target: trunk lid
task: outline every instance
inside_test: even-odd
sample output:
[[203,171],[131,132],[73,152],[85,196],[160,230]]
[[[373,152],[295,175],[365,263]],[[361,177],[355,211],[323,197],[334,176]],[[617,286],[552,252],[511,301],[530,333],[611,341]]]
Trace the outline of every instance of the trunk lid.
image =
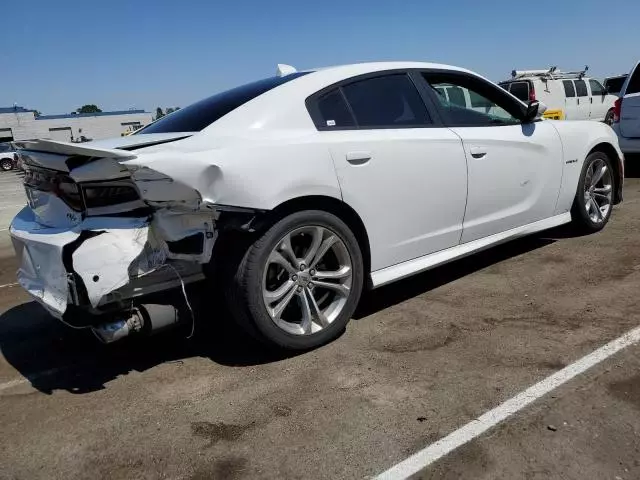
[[[118,160],[125,160],[137,157],[131,151],[146,147],[181,140],[194,134],[182,131],[176,133],[142,134],[76,144],[72,143],[45,139],[18,141],[14,143],[24,161],[29,164],[59,171],[69,172],[74,168],[101,158],[110,158]],[[70,158],[74,158],[74,162],[67,162]]]
[[27,199],[37,221],[43,225],[54,228],[71,228],[79,224],[88,215],[109,215],[138,211],[142,214],[147,207],[128,169],[119,162],[138,157],[132,150],[186,138],[191,133],[181,133],[139,135],[79,144],[49,140],[32,140],[15,142],[25,171],[24,182]]

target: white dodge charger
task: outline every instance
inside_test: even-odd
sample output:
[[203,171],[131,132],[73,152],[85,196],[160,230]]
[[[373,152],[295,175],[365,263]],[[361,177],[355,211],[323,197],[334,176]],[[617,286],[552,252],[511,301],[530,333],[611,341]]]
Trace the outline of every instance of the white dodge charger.
[[[612,128],[601,123],[540,120],[545,107],[535,102],[527,105],[484,78],[461,68],[427,63],[396,62],[348,65],[300,72],[281,64],[277,75],[222,92],[162,118],[130,136],[80,145],[46,140],[18,142],[29,203],[14,219],[10,231],[20,263],[18,282],[54,316],[75,327],[90,327],[103,341],[110,342],[136,332],[150,332],[182,321],[164,291],[178,288],[189,302],[184,284],[212,276],[211,288],[223,290],[231,314],[247,331],[268,344],[289,349],[309,349],[333,339],[346,327],[364,288],[375,288],[514,238],[570,222],[590,233],[604,228],[615,204],[622,200],[623,156]],[[221,311],[211,295],[211,317]]]

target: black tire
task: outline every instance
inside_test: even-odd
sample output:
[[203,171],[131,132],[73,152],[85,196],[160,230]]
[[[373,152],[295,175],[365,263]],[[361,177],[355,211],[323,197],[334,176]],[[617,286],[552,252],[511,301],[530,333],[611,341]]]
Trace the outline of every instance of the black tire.
[[[234,320],[246,331],[260,341],[270,346],[290,350],[306,350],[320,346],[334,339],[343,332],[357,306],[362,291],[364,272],[362,256],[357,240],[347,225],[337,217],[327,212],[315,210],[307,210],[291,214],[278,221],[248,247],[233,272],[226,279],[226,297],[229,310]],[[318,332],[306,335],[295,335],[282,329],[273,321],[266,308],[262,294],[262,282],[268,256],[286,234],[298,228],[307,226],[319,226],[329,229],[340,238],[346,247],[350,257],[353,274],[350,293],[339,315],[327,326]]]
[[585,184],[587,180],[587,173],[593,163],[601,160],[604,161],[608,170],[611,174],[611,191],[612,199],[615,191],[617,179],[614,174],[611,161],[606,153],[597,151],[590,154],[585,161],[580,176],[576,193],[571,211],[572,217],[572,225],[579,231],[585,233],[592,233],[597,232],[603,229],[610,219],[613,207],[613,203],[611,200],[609,208],[602,221],[596,222],[592,220],[586,210],[585,189]]
[[613,109],[610,109],[607,113],[605,117],[604,123],[610,126],[612,126],[614,122],[614,113]]
[[7,158],[2,158],[4,159],[0,159],[0,168],[4,171],[8,171],[12,170],[14,165],[12,160]]

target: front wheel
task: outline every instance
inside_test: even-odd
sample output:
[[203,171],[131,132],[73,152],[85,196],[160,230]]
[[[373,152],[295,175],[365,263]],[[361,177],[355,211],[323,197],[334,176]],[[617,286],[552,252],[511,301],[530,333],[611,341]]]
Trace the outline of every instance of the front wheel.
[[580,230],[587,232],[596,232],[604,228],[610,218],[613,205],[614,177],[610,159],[604,152],[593,152],[585,159],[572,209],[572,216],[573,224]]
[[337,217],[326,212],[309,210],[291,214],[276,223],[247,249],[227,287],[227,297],[230,311],[239,324],[261,341],[280,348],[295,350],[305,350],[324,344],[338,336],[344,329],[355,310],[361,294],[364,276],[362,255],[357,240],[348,226]]

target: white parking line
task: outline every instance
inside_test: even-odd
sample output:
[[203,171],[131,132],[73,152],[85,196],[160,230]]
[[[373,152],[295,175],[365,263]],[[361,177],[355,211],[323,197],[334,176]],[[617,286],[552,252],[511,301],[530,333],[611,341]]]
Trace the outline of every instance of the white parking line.
[[640,326],[632,330],[541,381],[443,438],[404,460],[376,477],[376,480],[395,480],[404,479],[415,474],[452,451],[474,439],[543,396],[623,349],[640,341]]
[[61,372],[66,369],[62,368],[56,368],[41,372],[28,375],[24,378],[15,379],[0,384],[0,392],[29,382],[36,381],[44,377],[49,376],[55,375]]
[[12,283],[0,285],[0,289],[1,288],[11,287],[16,286],[20,284],[17,282],[13,282],[15,283]]

